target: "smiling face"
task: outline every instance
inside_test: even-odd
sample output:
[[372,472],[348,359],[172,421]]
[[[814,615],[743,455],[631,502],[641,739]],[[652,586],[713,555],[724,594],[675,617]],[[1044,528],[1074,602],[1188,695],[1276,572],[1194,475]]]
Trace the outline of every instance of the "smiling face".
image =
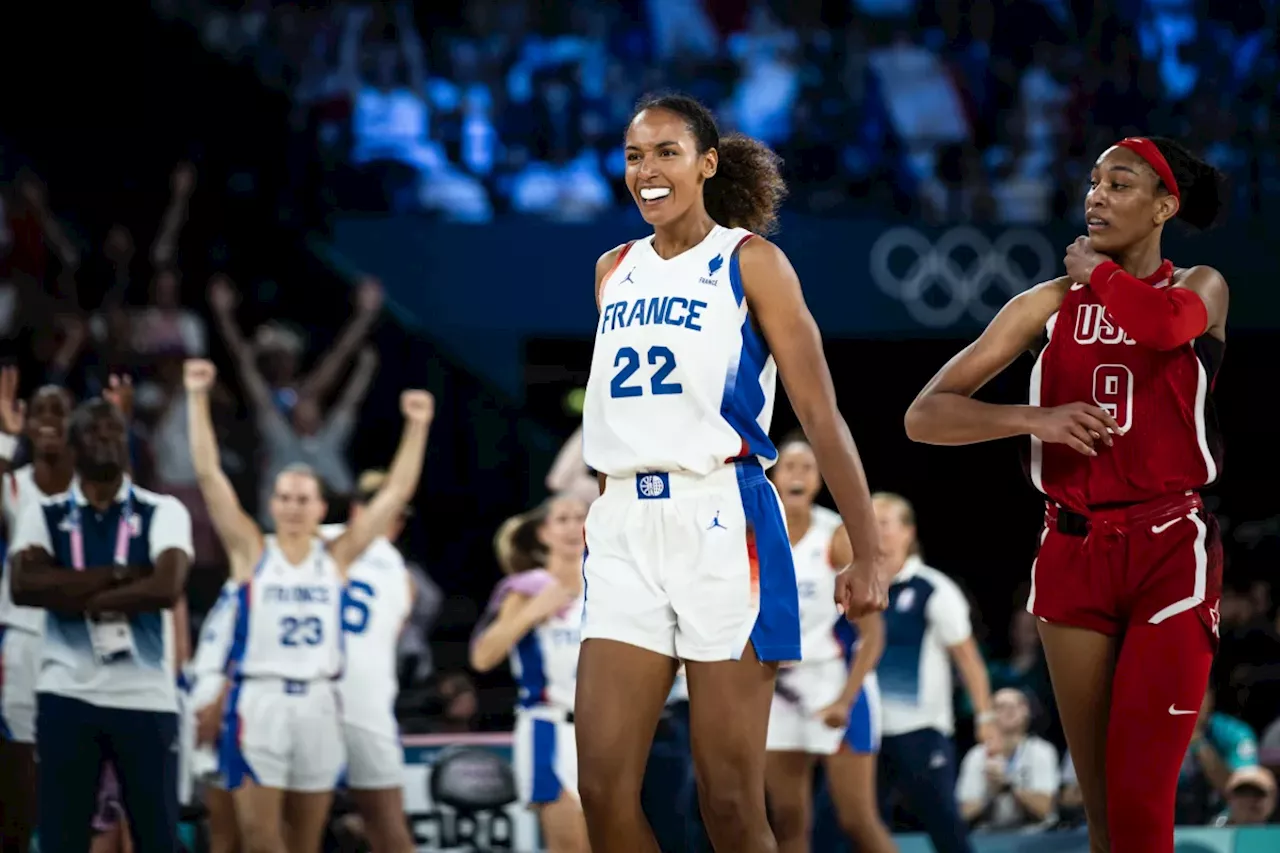
[[36,456],[47,457],[60,454],[67,448],[67,434],[70,415],[73,407],[69,394],[63,389],[51,386],[47,386],[37,391],[30,404],[25,430]]
[[810,446],[806,442],[794,441],[786,444],[779,450],[778,460],[770,471],[770,475],[786,509],[792,511],[808,509],[813,503],[822,485],[816,459]]
[[1161,181],[1152,168],[1142,157],[1126,148],[1112,146],[1099,157],[1091,173],[1090,188],[1085,200],[1085,216],[1091,244],[1095,251],[1114,256],[1147,238],[1161,225],[1177,213],[1178,201],[1161,187]]
[[659,108],[651,108],[639,111],[628,128],[625,141],[626,185],[647,223],[658,227],[674,221],[693,208],[702,206],[702,184],[716,173],[719,157],[714,149],[698,152],[698,143],[684,118],[675,112]]

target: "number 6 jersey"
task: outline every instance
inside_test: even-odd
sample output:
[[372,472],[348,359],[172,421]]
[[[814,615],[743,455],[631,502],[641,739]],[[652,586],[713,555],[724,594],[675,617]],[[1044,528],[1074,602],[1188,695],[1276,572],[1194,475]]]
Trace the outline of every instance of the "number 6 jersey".
[[642,471],[684,471],[705,475],[734,459],[756,455],[766,467],[777,455],[767,435],[773,412],[776,368],[762,336],[751,324],[741,279],[737,254],[752,232],[715,226],[701,243],[670,259],[662,259],[652,247],[652,236],[627,244],[601,285],[599,319],[583,415],[584,460],[593,470],[619,477]]
[[252,578],[240,587],[237,613],[228,658],[228,674],[235,679],[272,678],[301,682],[333,679],[339,676],[343,661],[343,640],[341,627],[342,583],[338,569],[321,540],[316,538],[307,557],[298,565],[290,564],[278,546],[275,536],[265,536],[263,554]]
[[[1090,286],[1076,283],[1069,286],[1059,309],[1046,324],[1046,338],[1031,374],[1029,404],[1049,408],[1076,402],[1092,403],[1112,414],[1122,431],[1111,447],[1097,443],[1097,457],[1086,457],[1065,444],[1046,444],[1031,436],[1029,475],[1035,487],[1059,505],[1078,511],[1107,504],[1137,503],[1178,491],[1199,489],[1216,481],[1221,469],[1221,445],[1210,394],[1226,345],[1208,334],[1172,350],[1161,351],[1137,343],[1117,325]],[[1171,263],[1167,261],[1146,282],[1157,289],[1170,286],[1176,277]]]

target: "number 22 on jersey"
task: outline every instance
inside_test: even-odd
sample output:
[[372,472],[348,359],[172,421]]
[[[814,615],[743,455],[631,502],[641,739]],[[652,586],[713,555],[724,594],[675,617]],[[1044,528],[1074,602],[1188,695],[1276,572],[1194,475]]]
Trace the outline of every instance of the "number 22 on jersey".
[[[677,366],[676,357],[668,347],[657,345],[647,348],[647,361],[649,365],[656,367],[649,378],[649,392],[654,395],[671,395],[683,393],[683,386],[678,382],[669,382],[669,378]],[[632,347],[624,346],[618,350],[614,360],[614,366],[617,370],[610,383],[610,393],[613,398],[637,397],[644,394],[643,384],[628,384],[634,375],[639,371],[642,361],[640,353]]]

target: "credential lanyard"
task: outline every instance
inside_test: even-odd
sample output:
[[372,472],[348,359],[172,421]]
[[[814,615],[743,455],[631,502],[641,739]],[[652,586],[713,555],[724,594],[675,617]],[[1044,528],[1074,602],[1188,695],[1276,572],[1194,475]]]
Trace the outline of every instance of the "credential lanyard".
[[[128,562],[128,550],[131,537],[130,522],[132,516],[133,490],[130,486],[121,508],[121,513],[118,525],[113,560],[115,566],[126,566]],[[81,510],[73,493],[69,500],[69,535],[72,565],[75,570],[82,571],[86,568],[84,553]]]

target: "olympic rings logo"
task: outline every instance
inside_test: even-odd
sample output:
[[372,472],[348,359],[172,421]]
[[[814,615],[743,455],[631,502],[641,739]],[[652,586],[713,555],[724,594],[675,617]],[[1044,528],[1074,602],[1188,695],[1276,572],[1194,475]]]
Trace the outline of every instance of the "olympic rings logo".
[[[967,226],[955,227],[943,233],[935,243],[913,227],[899,226],[882,233],[869,252],[869,272],[880,291],[902,303],[915,321],[932,328],[948,328],[966,316],[986,325],[1009,298],[1055,275],[1059,255],[1042,233],[1027,229],[1006,230],[993,241],[976,229]],[[1001,297],[995,306],[988,301],[992,289],[998,287]]]

